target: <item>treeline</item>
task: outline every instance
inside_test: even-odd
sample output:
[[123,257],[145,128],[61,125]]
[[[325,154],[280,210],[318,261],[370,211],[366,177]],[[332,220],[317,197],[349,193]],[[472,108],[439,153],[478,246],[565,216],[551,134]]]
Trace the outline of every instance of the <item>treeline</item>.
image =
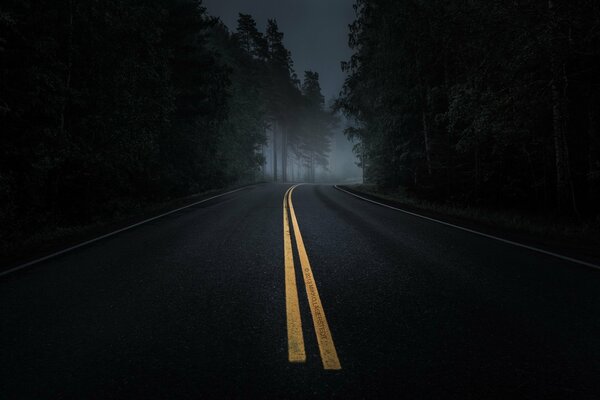
[[265,34],[259,30],[256,22],[251,15],[240,14],[235,34],[230,35],[223,23],[218,23],[213,30],[213,42],[233,67],[233,74],[237,83],[232,87],[238,101],[233,108],[250,104],[262,112],[253,113],[248,120],[248,114],[239,115],[242,120],[235,129],[240,127],[261,126],[266,128],[268,143],[261,150],[263,157],[270,156],[269,171],[263,170],[263,174],[275,181],[305,180],[314,181],[316,168],[327,169],[330,143],[337,120],[332,112],[327,109],[321,90],[318,73],[313,71],[305,71],[301,82],[294,70],[291,54],[283,42],[283,35],[274,19],[268,19]]
[[[122,0],[92,1],[6,0],[0,6],[0,122],[2,137],[0,149],[0,239],[15,239],[23,230],[44,226],[86,224],[119,213],[127,213],[132,207],[244,181],[253,181],[260,176],[265,160],[262,151],[269,138],[286,142],[276,148],[280,158],[287,159],[287,148],[306,160],[309,156],[318,164],[326,146],[314,147],[327,139],[328,117],[318,90],[318,75],[308,72],[302,85],[295,76],[289,51],[283,45],[282,36],[275,21],[269,21],[266,35],[260,34],[251,16],[241,15],[239,30],[233,34],[218,20],[209,16],[199,0]],[[324,127],[318,138],[305,129],[308,122]]]
[[347,133],[358,141],[356,148],[369,181],[387,188],[402,188],[426,198],[464,204],[506,207],[589,218],[600,211],[600,32],[600,3],[594,0],[453,1],[429,0],[356,0],[357,20],[351,25],[350,42],[355,54],[342,66],[349,74],[337,106],[357,122]]

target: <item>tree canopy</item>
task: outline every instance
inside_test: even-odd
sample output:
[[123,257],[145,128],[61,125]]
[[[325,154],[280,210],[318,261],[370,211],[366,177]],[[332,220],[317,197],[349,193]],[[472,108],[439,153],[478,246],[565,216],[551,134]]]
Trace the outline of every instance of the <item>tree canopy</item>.
[[[261,33],[251,15],[240,14],[238,29],[232,33],[218,20],[208,15],[200,0],[163,0],[55,1],[7,0],[0,5],[0,121],[2,136],[0,151],[0,223],[3,227],[0,239],[11,239],[42,226],[67,226],[90,223],[117,214],[127,213],[132,207],[238,183],[271,177],[277,180],[292,179],[286,170],[297,158],[306,158],[306,152],[314,151],[300,126],[302,118],[323,118],[324,109],[315,109],[313,115],[295,74],[290,52],[283,45],[283,35],[274,19],[267,21],[266,33]],[[280,172],[266,170],[266,147],[279,157]],[[321,129],[321,142],[326,142],[329,132]],[[298,152],[288,158],[288,150],[293,144]]]
[[348,75],[337,106],[356,122],[346,133],[358,141],[357,150],[368,180],[388,188],[402,188],[432,199],[475,205],[497,205],[574,215],[597,215],[600,210],[600,102],[600,33],[597,28],[600,20],[600,4],[591,0],[530,0],[514,2],[492,1],[356,0],[357,19],[351,26],[349,42],[355,53],[343,66]]

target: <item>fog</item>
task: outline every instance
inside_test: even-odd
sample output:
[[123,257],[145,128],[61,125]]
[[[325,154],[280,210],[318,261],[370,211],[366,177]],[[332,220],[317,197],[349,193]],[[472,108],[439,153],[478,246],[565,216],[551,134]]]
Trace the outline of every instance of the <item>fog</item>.
[[[261,0],[249,2],[242,0],[205,0],[204,4],[210,15],[219,17],[232,32],[236,30],[239,13],[251,14],[256,21],[258,30],[264,32],[268,19],[276,19],[284,36],[283,41],[286,47],[290,50],[294,64],[294,69],[300,79],[307,70],[318,72],[320,77],[320,85],[327,105],[331,103],[338,96],[346,75],[341,71],[341,62],[349,59],[352,53],[348,45],[348,26],[354,19],[353,0],[332,0],[328,1],[316,0],[293,1]],[[348,122],[342,117],[339,126],[334,130],[329,157],[329,164],[327,168],[317,167],[315,173],[314,180],[319,182],[350,181],[357,181],[361,179],[362,171],[357,165],[357,160],[352,150],[354,145],[342,133]],[[263,171],[264,178],[273,178],[273,147],[272,132],[267,132],[270,137],[267,145],[263,150],[266,162]],[[301,162],[292,158],[289,162],[287,180],[296,181],[305,179],[300,166]],[[281,170],[281,160],[278,160],[278,169]]]

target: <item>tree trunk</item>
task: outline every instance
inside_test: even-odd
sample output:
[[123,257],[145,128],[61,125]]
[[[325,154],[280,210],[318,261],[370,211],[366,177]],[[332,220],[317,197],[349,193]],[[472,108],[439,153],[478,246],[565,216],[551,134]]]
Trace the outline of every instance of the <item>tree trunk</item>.
[[362,177],[362,183],[365,184],[366,182],[365,176],[366,162],[366,154],[365,149],[364,138],[361,144],[361,157]]
[[311,183],[314,183],[314,152],[311,151],[310,171],[310,174],[309,179]]
[[566,127],[564,111],[564,98],[566,95],[566,88],[567,82],[564,62],[560,61],[559,49],[559,45],[556,40],[558,35],[557,26],[556,12],[553,1],[548,0],[548,8],[550,12],[550,34],[551,36],[550,63],[552,75],[551,88],[552,103],[553,135],[554,156],[556,176],[556,205],[559,211],[565,211],[577,214],[577,209],[574,194],[573,183],[570,174],[570,170],[565,128]]
[[263,144],[261,144],[261,151],[260,153],[262,157],[261,174],[262,181],[265,181],[266,173],[266,162],[265,149],[265,145]]
[[559,210],[563,210],[566,206],[568,195],[568,190],[563,133],[562,125],[563,121],[563,117],[561,108],[561,99],[556,79],[553,79],[551,86],[552,96],[553,139],[556,179],[556,204]]
[[423,130],[424,145],[425,149],[426,160],[428,175],[430,176],[432,175],[431,154],[430,144],[429,127],[428,119],[425,107],[422,112]]
[[67,49],[67,74],[65,80],[65,94],[61,105],[60,120],[59,131],[61,140],[64,140],[67,104],[70,96],[72,74],[73,58],[73,40],[74,18],[73,2],[69,1],[69,25]]
[[[447,157],[445,157],[446,164],[445,181],[446,179],[445,191],[446,191],[445,195],[448,196],[457,188],[455,174],[455,149],[454,140],[451,129],[446,124],[445,129],[447,133]],[[448,50],[445,50],[443,57],[443,85],[445,96],[445,107],[447,110],[449,106],[450,90],[450,80],[449,76],[450,74],[448,63]]]
[[479,145],[480,144],[476,143],[475,150],[475,180],[476,188],[478,191],[480,184],[480,162],[479,149]]
[[288,165],[287,164],[288,161],[287,156],[287,132],[283,125],[281,130],[282,134],[282,183],[286,183],[288,179],[287,174],[287,169]]
[[273,150],[273,178],[274,182],[278,182],[277,159],[277,136],[276,129],[277,125],[275,121],[273,123],[272,132],[273,138],[272,142]]

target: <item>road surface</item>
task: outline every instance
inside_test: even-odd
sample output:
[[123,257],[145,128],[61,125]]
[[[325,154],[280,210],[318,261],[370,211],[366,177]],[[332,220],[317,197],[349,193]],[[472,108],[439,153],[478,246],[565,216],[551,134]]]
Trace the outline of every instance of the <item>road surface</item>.
[[174,399],[275,397],[290,398],[322,397],[327,398],[600,399],[600,271],[372,204],[325,185],[300,185],[284,198],[291,185],[262,184],[207,201],[1,278],[0,283],[0,399]]

